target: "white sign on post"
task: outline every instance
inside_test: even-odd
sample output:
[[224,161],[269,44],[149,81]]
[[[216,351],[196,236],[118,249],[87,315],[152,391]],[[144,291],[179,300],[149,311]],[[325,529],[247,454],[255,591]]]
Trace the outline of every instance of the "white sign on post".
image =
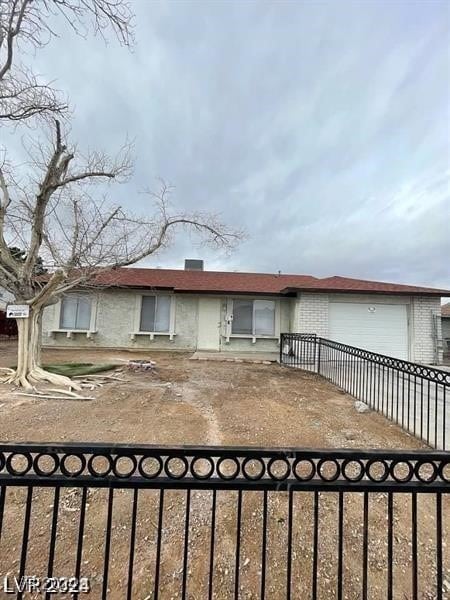
[[29,316],[29,309],[30,309],[29,305],[21,305],[17,304],[19,305],[8,305],[7,308],[7,315],[6,313],[7,318],[28,318]]

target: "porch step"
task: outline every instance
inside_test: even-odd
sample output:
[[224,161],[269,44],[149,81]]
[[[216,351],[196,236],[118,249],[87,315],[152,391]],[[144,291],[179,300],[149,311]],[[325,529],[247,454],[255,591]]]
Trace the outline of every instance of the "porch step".
[[266,353],[262,352],[258,353],[248,353],[244,352],[238,353],[232,352],[196,351],[190,358],[190,360],[216,361],[227,362],[266,364],[270,364],[278,362],[278,353]]

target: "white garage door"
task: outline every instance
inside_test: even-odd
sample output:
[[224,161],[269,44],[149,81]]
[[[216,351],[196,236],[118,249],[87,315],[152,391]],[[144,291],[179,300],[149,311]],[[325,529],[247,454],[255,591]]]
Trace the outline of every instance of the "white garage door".
[[408,360],[408,329],[406,305],[346,303],[329,303],[329,339],[386,355]]

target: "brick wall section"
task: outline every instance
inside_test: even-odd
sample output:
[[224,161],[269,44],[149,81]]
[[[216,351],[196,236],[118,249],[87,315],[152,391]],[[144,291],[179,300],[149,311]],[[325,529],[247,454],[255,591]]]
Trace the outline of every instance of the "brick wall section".
[[[155,340],[150,340],[148,336],[136,336],[135,340],[130,340],[130,335],[136,328],[136,297],[141,293],[136,290],[105,290],[98,294],[97,315],[95,321],[96,334],[89,338],[84,334],[76,334],[70,339],[61,331],[49,337],[49,331],[58,327],[57,319],[58,309],[57,305],[48,306],[44,312],[42,341],[44,346],[72,348],[92,348],[97,347],[114,348],[169,350],[195,350],[197,346],[198,320],[198,296],[175,294],[175,336],[172,342],[166,336],[155,336]],[[227,345],[222,337],[222,351],[252,351],[279,352],[279,339],[259,339],[253,344],[251,339],[233,338]],[[277,317],[277,334],[288,330],[291,305],[295,303],[294,299],[283,298],[278,300],[279,306],[279,313]],[[224,296],[222,317],[225,316],[226,300]]]
[[322,337],[328,338],[328,316],[329,296],[326,294],[304,293],[298,295],[294,315],[294,324],[296,329],[292,330],[302,333],[314,333]]
[[49,337],[48,331],[58,327],[56,320],[57,306],[53,305],[44,309],[42,345],[49,346],[73,348],[84,347],[91,348],[95,347],[114,348],[184,350],[196,349],[197,340],[198,297],[189,295],[176,295],[175,300],[175,329],[176,335],[171,342],[167,336],[156,336],[153,341],[147,336],[136,336],[135,340],[130,340],[130,335],[135,329],[136,297],[140,292],[131,290],[106,290],[99,293],[96,321],[95,325],[98,332],[89,339],[83,334],[75,334],[72,339],[68,339],[65,333],[56,333],[53,337]]
[[[55,327],[56,306],[51,306],[45,309],[43,324],[43,344],[47,346],[68,347],[110,347],[182,350],[195,349],[197,344],[198,297],[188,295],[176,295],[175,337],[173,343],[163,336],[152,341],[145,337],[138,337],[132,342],[129,335],[134,329],[133,319],[136,305],[135,300],[137,291],[128,291],[108,290],[100,294],[96,326],[98,333],[90,339],[80,334],[76,335],[73,339],[69,339],[62,333],[57,333],[54,338],[48,337],[48,330]],[[381,296],[347,294],[302,293],[295,299],[281,300],[280,331],[287,331],[289,326],[292,332],[313,333],[328,338],[329,302],[337,301],[370,302],[380,302]],[[412,362],[431,363],[435,361],[435,349],[433,337],[433,313],[440,314],[440,299],[421,296],[411,297],[385,296],[383,301],[408,304],[411,354]],[[235,340],[225,349],[277,351],[277,340],[257,340],[257,344],[251,344],[251,340]],[[440,329],[440,318],[437,322]]]
[[[384,301],[390,303],[408,304],[409,316],[409,329],[411,353],[411,361],[423,363],[435,363],[435,348],[433,336],[433,314],[440,314],[440,298],[418,296],[414,297],[386,296]],[[297,298],[291,322],[291,332],[314,333],[327,339],[328,335],[329,302],[382,302],[382,296],[358,295],[300,293]],[[442,351],[439,357],[439,362],[442,362]],[[438,327],[440,328],[440,320],[438,319]],[[438,335],[442,337],[440,329]]]
[[[412,360],[416,362],[425,363],[432,363],[436,361],[435,352],[435,344],[433,336],[433,314],[440,315],[440,298],[418,296],[412,298],[411,324],[410,325],[412,350]],[[442,339],[442,335],[440,319],[437,319],[438,331],[438,339]],[[440,351],[439,362],[442,362],[442,348]]]

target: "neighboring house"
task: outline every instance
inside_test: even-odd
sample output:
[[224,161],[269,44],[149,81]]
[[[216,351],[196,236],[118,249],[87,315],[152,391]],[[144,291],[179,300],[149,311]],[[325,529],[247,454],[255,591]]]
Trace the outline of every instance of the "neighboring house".
[[11,338],[15,338],[17,335],[17,325],[15,320],[6,318],[6,310],[7,306],[13,299],[12,295],[0,286],[0,339]]
[[442,336],[444,347],[444,353],[450,353],[450,302],[441,306],[441,314],[442,332]]
[[4,289],[4,288],[0,286],[0,310],[5,312],[7,304],[12,301],[13,298],[11,294]]
[[57,304],[46,308],[43,321],[43,342],[46,346],[145,349],[278,352],[280,332],[296,332],[315,333],[321,336],[396,357],[422,362],[435,362],[434,322],[441,322],[436,317],[440,312],[440,297],[450,295],[450,291],[388,283],[365,281],[335,276],[322,279],[305,275],[294,275],[203,271],[203,261],[186,262],[186,270],[127,268],[101,274],[96,282],[103,287],[95,291],[78,291],[68,294]]

